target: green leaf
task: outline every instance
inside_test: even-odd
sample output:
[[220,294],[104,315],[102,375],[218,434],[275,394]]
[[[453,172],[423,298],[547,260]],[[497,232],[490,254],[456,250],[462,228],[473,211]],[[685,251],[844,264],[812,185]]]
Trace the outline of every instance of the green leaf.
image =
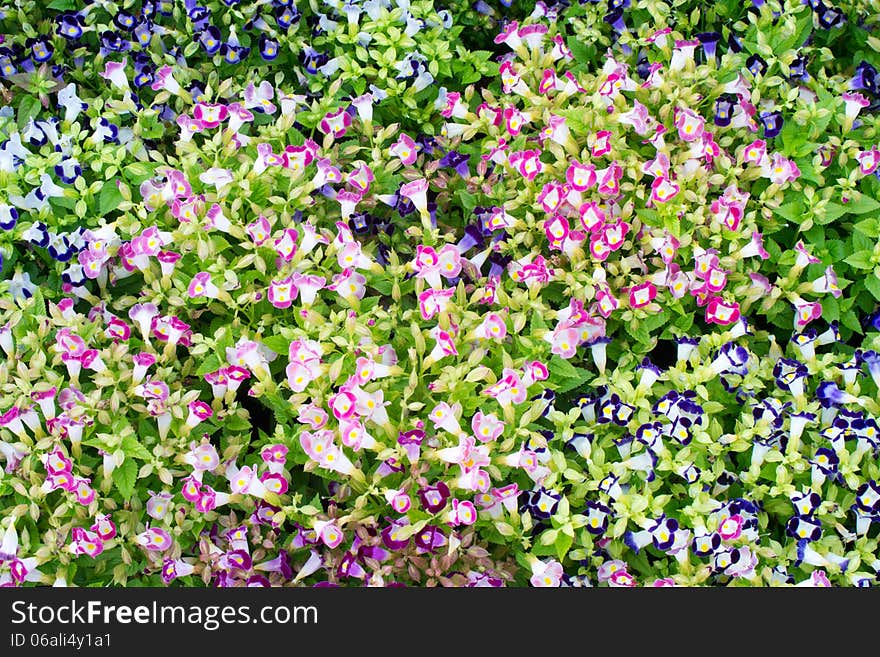
[[873,274],[865,280],[865,286],[872,295],[880,302],[880,278],[875,274]]
[[121,446],[127,457],[136,458],[143,461],[147,461],[151,459],[152,455],[140,442],[134,435],[128,433],[122,440]]
[[281,355],[287,355],[291,341],[283,336],[279,335],[274,335],[263,339],[260,341],[267,347],[273,351]]
[[860,221],[854,225],[854,230],[871,238],[875,238],[880,237],[880,221],[874,217],[870,217]]
[[573,542],[573,538],[564,532],[560,531],[556,538],[555,543],[556,550],[559,561],[562,562],[569,550]]
[[115,180],[106,181],[100,191],[98,205],[98,215],[105,216],[116,209],[123,200],[122,195],[118,189]]
[[873,251],[867,249],[865,250],[858,251],[845,258],[844,262],[857,269],[868,270],[873,269],[873,264],[872,259],[873,255]]
[[251,423],[246,419],[241,417],[237,414],[229,414],[223,423],[223,428],[230,431],[247,431],[251,429]]
[[794,201],[792,202],[783,204],[773,210],[773,212],[789,221],[796,223],[799,223],[799,219],[803,214],[803,203],[800,201]]
[[41,108],[40,100],[37,96],[29,95],[24,95],[18,107],[17,116],[17,123],[19,131],[23,131],[26,127],[30,119],[35,118],[38,114]]
[[568,360],[564,359],[557,355],[553,355],[548,366],[549,374],[551,378],[558,379],[576,379],[581,377],[581,370],[572,365]]
[[477,196],[474,194],[472,194],[463,189],[459,189],[457,192],[458,197],[459,197],[464,208],[468,213],[472,212],[477,203]]
[[217,371],[221,366],[221,362],[218,356],[214,354],[210,354],[205,358],[197,369],[195,373],[198,376],[202,376],[209,373]]
[[55,9],[61,11],[67,11],[72,10],[76,8],[76,4],[75,0],[53,0],[46,6],[50,9]]
[[863,214],[876,211],[880,206],[880,202],[868,196],[863,194],[859,200],[855,201],[850,201],[846,206],[846,211],[855,214]]
[[112,473],[112,479],[116,488],[125,501],[132,496],[139,469],[134,459],[126,458],[121,465],[115,468]]
[[829,201],[822,212],[816,214],[816,223],[824,225],[831,222],[845,214],[849,211],[847,207]]

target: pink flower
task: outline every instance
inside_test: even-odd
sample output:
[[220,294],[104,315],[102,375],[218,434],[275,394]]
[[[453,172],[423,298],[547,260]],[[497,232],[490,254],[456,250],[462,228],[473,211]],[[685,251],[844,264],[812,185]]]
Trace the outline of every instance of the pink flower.
[[120,63],[109,61],[105,63],[104,71],[99,75],[103,78],[109,81],[114,87],[125,90],[130,88],[126,73],[127,61],[127,57]]
[[421,316],[425,320],[430,320],[439,312],[444,311],[449,301],[455,292],[455,288],[447,288],[443,289],[429,289],[419,294],[418,299]]
[[801,330],[812,321],[821,317],[822,313],[822,307],[820,302],[808,302],[797,296],[793,301],[795,311],[794,326],[795,330]]
[[206,297],[211,298],[217,298],[219,293],[219,288],[211,282],[211,275],[207,272],[200,272],[194,275],[188,287],[187,293],[190,298]]
[[173,541],[170,535],[166,530],[158,528],[148,528],[143,532],[135,536],[135,542],[150,551],[157,551],[162,552],[166,551],[172,547]]
[[566,360],[573,357],[580,342],[580,334],[575,328],[561,328],[547,334],[547,338],[551,345],[551,353],[558,355]]
[[829,265],[823,274],[812,282],[812,291],[816,293],[826,293],[830,292],[835,298],[839,298],[843,294],[838,284],[838,278],[834,270],[832,265]]
[[746,163],[754,164],[762,167],[767,159],[766,143],[762,140],[756,140],[744,148],[742,155],[742,161]]
[[657,178],[652,182],[651,193],[651,201],[655,202],[664,203],[668,201],[678,194],[680,190],[679,185],[662,176]]
[[478,339],[491,340],[503,340],[508,332],[503,318],[496,313],[488,313],[481,324],[476,328],[474,334]]
[[293,285],[292,278],[293,277],[289,276],[279,280],[271,280],[267,295],[268,301],[275,307],[281,309],[289,308],[296,295],[296,290]]
[[772,182],[779,185],[796,180],[800,175],[800,171],[794,161],[786,158],[780,153],[774,153],[771,158],[769,164],[765,164],[762,175],[769,178]]
[[257,88],[253,83],[249,83],[244,92],[244,109],[258,109],[267,114],[272,114],[276,111],[276,107],[273,103],[275,92],[270,82],[263,80]]
[[721,325],[728,325],[737,321],[740,317],[740,311],[738,302],[727,303],[720,296],[712,296],[706,305],[705,316],[706,323],[713,323]]
[[880,150],[878,150],[877,146],[872,146],[870,150],[864,151],[860,151],[856,156],[856,158],[859,163],[859,167],[862,174],[867,176],[875,172],[880,166]]
[[595,185],[597,180],[595,172],[595,167],[591,165],[584,165],[576,160],[572,160],[566,172],[566,180],[572,189],[578,192],[583,192]]
[[397,141],[389,149],[390,154],[400,159],[401,163],[406,166],[410,166],[415,163],[417,156],[417,147],[415,141],[405,133],[401,133]]
[[160,68],[155,73],[153,82],[150,88],[155,91],[165,90],[172,94],[177,95],[181,89],[179,84],[173,76],[172,67],[166,64]]
[[859,93],[845,93],[842,96],[845,108],[845,122],[844,126],[846,130],[851,129],[853,123],[862,109],[870,105],[870,99]]
[[478,411],[472,418],[471,425],[474,435],[480,442],[490,442],[496,440],[503,434],[505,424],[497,418],[494,413],[484,414],[480,411]]
[[613,134],[609,131],[603,129],[595,134],[591,153],[593,157],[600,157],[608,153],[612,150],[611,147],[610,140]]
[[607,218],[606,214],[601,208],[598,203],[590,201],[585,203],[580,206],[579,211],[580,220],[581,224],[586,231],[597,233],[603,226]]
[[351,124],[351,117],[343,107],[333,112],[329,112],[325,114],[318,127],[323,134],[332,134],[333,138],[338,138],[344,135]]
[[206,103],[198,102],[193,109],[193,117],[202,124],[204,128],[216,128],[229,117],[229,111],[227,105],[220,103]]
[[405,198],[411,200],[416,209],[423,215],[428,215],[427,204],[427,198],[428,180],[423,178],[412,181],[401,186],[399,193]]
[[519,171],[527,180],[531,181],[535,179],[537,175],[543,171],[544,166],[540,159],[541,150],[530,150],[523,152],[522,158],[520,159],[517,167]]
[[564,573],[562,565],[557,560],[551,560],[545,563],[539,560],[532,564],[532,575],[529,580],[532,586],[537,587],[559,587]]
[[188,404],[189,414],[185,424],[190,427],[194,427],[199,423],[210,418],[213,414],[213,410],[205,401],[195,400]]
[[691,142],[700,139],[704,131],[705,119],[689,109],[683,108],[676,108],[675,115],[674,124],[678,130],[679,138],[686,142]]
[[629,292],[629,303],[632,308],[643,308],[652,302],[657,297],[657,289],[655,285],[649,281],[644,282],[631,288]]
[[328,404],[334,416],[338,420],[343,420],[351,418],[356,413],[356,404],[357,400],[354,394],[346,390],[343,390],[329,397]]
[[271,234],[271,225],[266,217],[260,215],[257,220],[245,226],[245,230],[251,238],[256,246],[259,246],[265,243],[269,238]]

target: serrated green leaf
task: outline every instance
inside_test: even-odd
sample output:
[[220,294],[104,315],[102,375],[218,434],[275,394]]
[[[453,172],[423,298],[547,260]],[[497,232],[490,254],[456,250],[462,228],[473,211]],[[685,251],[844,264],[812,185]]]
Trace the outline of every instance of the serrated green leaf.
[[222,365],[218,356],[214,354],[209,354],[202,362],[197,369],[195,373],[198,376],[202,376],[209,373],[217,371]]
[[880,279],[875,273],[866,278],[865,282],[865,286],[872,295],[880,302]]
[[123,200],[123,198],[117,187],[115,180],[111,180],[104,183],[99,195],[98,204],[98,215],[105,216],[116,209]]
[[556,538],[555,543],[556,551],[559,561],[562,562],[569,550],[573,542],[573,537],[572,537],[565,533],[560,531]]
[[873,269],[873,265],[872,260],[873,254],[872,250],[866,250],[857,251],[844,259],[847,264],[857,269],[866,270]]
[[845,207],[846,207],[847,212],[854,214],[864,214],[869,212],[873,212],[880,208],[880,202],[864,194],[858,200],[847,203]]
[[287,355],[289,350],[290,343],[291,341],[283,336],[279,335],[274,335],[262,339],[261,342],[267,347],[276,353],[282,355]]
[[126,458],[121,465],[116,467],[112,473],[112,479],[117,490],[121,495],[124,500],[129,499],[132,495],[137,478],[138,470],[139,469],[134,459]]
[[146,449],[134,435],[129,434],[123,437],[121,446],[126,455],[126,458],[133,457],[145,461],[150,460],[152,457],[151,453]]

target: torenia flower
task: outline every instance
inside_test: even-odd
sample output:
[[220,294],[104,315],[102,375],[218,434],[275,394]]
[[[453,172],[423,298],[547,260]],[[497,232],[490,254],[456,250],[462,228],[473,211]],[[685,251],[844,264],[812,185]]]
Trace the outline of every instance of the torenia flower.
[[797,330],[801,330],[812,321],[822,316],[822,307],[820,302],[807,302],[798,296],[792,301],[795,310],[794,327]]
[[455,435],[458,435],[463,433],[457,418],[461,412],[461,404],[457,403],[452,406],[445,402],[439,402],[430,413],[429,418],[433,423],[436,428],[440,428]]
[[678,131],[679,138],[686,142],[691,142],[700,139],[703,135],[705,123],[705,119],[691,110],[686,108],[676,108],[674,123]]
[[433,289],[439,289],[443,287],[441,277],[442,276],[448,279],[455,278],[461,271],[461,257],[457,248],[451,244],[446,244],[438,254],[433,247],[418,245],[416,249],[416,256],[412,265],[417,277],[426,279]]
[[270,82],[263,80],[257,88],[253,83],[249,83],[244,92],[244,108],[249,109],[256,109],[267,114],[272,114],[276,111],[276,107],[273,103],[275,92]]
[[174,95],[178,95],[181,91],[181,87],[173,75],[173,70],[171,66],[166,64],[155,72],[154,81],[151,85],[151,89],[155,91],[165,90]]
[[485,340],[503,340],[507,333],[506,325],[502,317],[496,313],[488,313],[485,317],[483,322],[475,329],[474,334],[478,339]]
[[427,207],[427,200],[428,180],[423,178],[412,181],[401,186],[400,191],[400,195],[410,200],[422,217],[423,223],[430,218]]
[[497,440],[502,435],[505,426],[503,422],[496,417],[493,413],[483,414],[481,410],[477,412],[472,419],[471,425],[473,432],[477,439],[483,442],[489,442]]
[[187,293],[190,298],[207,297],[217,299],[219,294],[219,288],[211,282],[211,275],[207,272],[198,272],[192,279],[188,287]]
[[344,135],[351,124],[351,117],[343,107],[333,112],[328,112],[322,119],[319,125],[319,129],[323,134],[332,135],[335,139]]
[[173,541],[170,535],[166,530],[158,528],[149,528],[134,537],[135,542],[149,551],[165,552],[173,546]]
[[105,63],[104,71],[100,74],[102,78],[108,80],[115,87],[126,91],[130,88],[126,73],[127,59],[123,59],[121,63],[109,61]]
[[870,150],[861,151],[856,155],[856,159],[859,163],[860,172],[865,176],[870,175],[880,168],[880,149],[873,145]]
[[354,470],[354,466],[341,450],[332,442],[333,434],[327,430],[313,432],[303,431],[300,435],[300,442],[305,452],[321,466],[345,474],[351,474]]
[[842,94],[845,109],[844,128],[845,132],[851,130],[856,119],[861,110],[870,105],[870,100],[862,94],[855,92],[851,92]]
[[417,156],[417,147],[415,141],[405,133],[401,133],[397,140],[389,149],[390,154],[400,159],[401,163],[406,166],[410,166],[416,162]]
[[552,559],[546,562],[536,559],[532,563],[532,574],[529,581],[533,587],[559,587],[564,573],[562,565],[557,561]]

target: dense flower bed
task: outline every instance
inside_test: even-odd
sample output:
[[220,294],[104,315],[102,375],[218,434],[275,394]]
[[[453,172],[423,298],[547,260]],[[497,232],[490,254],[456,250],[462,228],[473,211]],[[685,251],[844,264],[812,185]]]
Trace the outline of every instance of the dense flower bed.
[[0,455],[0,585],[473,586],[872,585],[877,579],[880,508],[880,145],[876,117],[880,102],[880,4],[875,0],[839,2],[601,0],[579,3],[400,0],[143,1],[0,2],[0,256]]

